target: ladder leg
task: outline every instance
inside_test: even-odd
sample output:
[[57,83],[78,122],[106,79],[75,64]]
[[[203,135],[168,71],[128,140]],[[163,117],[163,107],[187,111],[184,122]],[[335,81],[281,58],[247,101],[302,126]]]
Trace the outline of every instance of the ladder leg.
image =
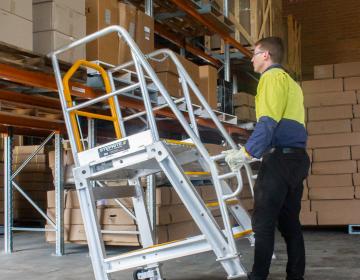
[[160,166],[176,191],[197,225],[209,243],[217,257],[217,260],[219,260],[227,273],[230,279],[246,275],[246,271],[241,263],[238,255],[233,253],[232,249],[210,212],[206,207],[190,181],[185,175],[172,154],[166,146],[162,142],[158,142],[148,148],[148,152],[153,154],[159,163]]
[[[139,177],[134,180],[129,180],[129,183],[134,185],[136,189],[136,197],[132,198],[136,218],[140,234],[141,243],[144,248],[152,246],[155,244],[153,237],[153,231],[149,215],[145,203],[144,192],[140,182]],[[158,264],[153,264],[144,268],[143,277],[147,278],[141,278],[138,275],[139,279],[162,280],[160,268]],[[156,221],[152,221],[154,222],[154,231],[156,227]]]
[[96,280],[111,280],[110,276],[106,272],[104,264],[104,259],[106,256],[104,244],[102,238],[101,231],[97,215],[95,203],[93,197],[92,186],[90,181],[86,177],[87,174],[90,174],[90,170],[85,167],[79,167],[74,169],[74,175],[77,191],[79,201],[83,220],[88,243],[89,251]]

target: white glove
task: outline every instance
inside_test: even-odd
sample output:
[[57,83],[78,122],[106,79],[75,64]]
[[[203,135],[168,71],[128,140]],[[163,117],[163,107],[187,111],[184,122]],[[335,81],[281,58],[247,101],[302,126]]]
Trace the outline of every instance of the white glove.
[[246,151],[244,147],[243,146],[240,150],[234,149],[233,149],[221,152],[225,154],[226,154],[225,160],[231,169],[233,171],[237,171],[243,164],[245,162],[251,159],[251,157]]

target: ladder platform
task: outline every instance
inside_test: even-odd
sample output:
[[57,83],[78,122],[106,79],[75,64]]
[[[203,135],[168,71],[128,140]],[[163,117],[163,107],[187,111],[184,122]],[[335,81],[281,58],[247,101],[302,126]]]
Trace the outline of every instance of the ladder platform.
[[[133,268],[135,263],[140,266],[144,266],[169,260],[189,256],[195,254],[207,252],[213,250],[203,234],[198,236],[192,237],[177,241],[160,244],[126,253],[116,256],[104,259],[104,263],[107,271],[107,273]],[[232,227],[234,239],[238,239],[251,237],[253,233],[252,229],[243,231],[241,227]]]
[[[114,180],[120,178],[130,178],[134,176],[139,176],[139,172],[142,172],[144,176],[162,171],[154,157],[149,156],[148,147],[156,143],[152,140],[151,131],[147,130],[128,137],[113,141],[79,153],[79,162],[81,167],[89,166],[91,175],[91,179],[102,180]],[[171,151],[177,157],[180,164],[186,164],[196,161],[198,157],[196,149],[193,143],[167,139],[162,141]],[[188,176],[209,177],[210,173],[206,172],[198,171],[193,172],[189,171]],[[202,168],[199,165],[195,167]]]

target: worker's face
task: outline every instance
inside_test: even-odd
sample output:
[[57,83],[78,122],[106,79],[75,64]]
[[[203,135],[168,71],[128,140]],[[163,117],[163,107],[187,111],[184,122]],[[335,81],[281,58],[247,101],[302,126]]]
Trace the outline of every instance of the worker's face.
[[261,48],[260,46],[256,46],[254,50],[253,56],[251,62],[252,60],[254,71],[257,73],[261,73],[266,70],[268,62],[269,57],[269,52],[262,49]]

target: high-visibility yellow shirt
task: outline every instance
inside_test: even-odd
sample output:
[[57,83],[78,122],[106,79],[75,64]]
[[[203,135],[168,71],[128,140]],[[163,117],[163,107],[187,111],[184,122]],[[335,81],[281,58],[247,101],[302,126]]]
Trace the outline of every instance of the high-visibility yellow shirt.
[[301,88],[280,65],[272,65],[261,75],[257,89],[257,94],[255,98],[255,104],[257,123],[255,129],[245,145],[246,151],[254,157],[259,158],[269,149],[275,147],[285,147],[306,148],[307,135],[305,127],[305,111],[303,103],[303,94]]

